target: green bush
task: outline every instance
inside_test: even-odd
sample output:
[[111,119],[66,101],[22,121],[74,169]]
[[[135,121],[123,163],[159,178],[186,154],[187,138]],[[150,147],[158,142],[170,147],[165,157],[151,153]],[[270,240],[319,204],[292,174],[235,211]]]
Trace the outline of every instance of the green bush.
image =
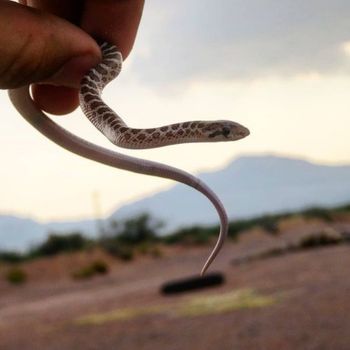
[[18,267],[13,267],[7,271],[6,276],[5,276],[7,281],[12,284],[19,285],[25,283],[27,280],[27,275],[25,272],[25,271]]
[[99,240],[99,245],[110,254],[122,260],[127,261],[132,260],[134,256],[134,252],[138,251],[145,254],[149,251],[149,247],[156,242],[159,241],[158,234],[159,234],[158,230],[162,225],[162,223],[153,219],[149,214],[142,214],[140,215],[123,221],[117,222],[115,220],[111,221],[106,235]]
[[211,227],[194,226],[186,228],[182,228],[176,231],[168,236],[163,238],[163,241],[168,244],[182,243],[192,245],[204,244],[208,243],[213,236],[219,232],[219,228],[217,226]]
[[279,231],[278,224],[280,220],[292,216],[292,214],[288,213],[280,213],[282,214],[270,215],[266,215],[254,218],[248,219],[244,219],[233,221],[229,223],[229,237],[233,238],[237,238],[240,233],[247,230],[251,229],[255,227],[260,227],[269,233],[276,235]]
[[149,253],[151,248],[151,244],[149,243],[143,243],[139,244],[136,248],[136,251],[141,254],[144,255],[150,254]]
[[95,273],[94,269],[90,266],[86,266],[74,272],[73,271],[72,277],[75,279],[86,279],[90,278],[95,275]]
[[316,235],[314,234],[306,237],[302,239],[299,246],[304,249],[310,249],[316,247],[330,245],[338,244],[341,243],[342,239],[341,237],[332,236],[326,233],[322,232]]
[[85,238],[82,234],[78,233],[72,233],[64,235],[56,234],[53,233],[49,235],[45,242],[33,249],[30,254],[32,257],[47,256],[51,256],[56,255],[63,252],[70,252],[82,250],[82,249],[87,247],[90,242],[89,240]]
[[118,242],[120,244],[132,246],[147,242],[152,242],[157,241],[158,231],[161,226],[162,228],[162,223],[153,219],[149,214],[141,214],[141,215],[119,222],[112,221],[110,225],[111,227],[110,231],[107,236],[115,238]]
[[92,269],[94,270],[96,274],[104,274],[108,273],[109,269],[108,264],[102,260],[95,260],[91,265]]
[[72,277],[75,279],[87,279],[92,277],[98,274],[104,274],[108,273],[109,269],[108,264],[101,260],[96,260],[90,264],[74,272],[73,271]]
[[144,255],[149,255],[155,258],[158,258],[162,256],[162,252],[159,246],[158,246],[154,243],[142,243],[136,247],[137,252]]
[[326,208],[312,207],[314,208],[309,208],[303,211],[302,210],[302,215],[306,218],[318,218],[323,220],[327,222],[329,222],[333,221],[332,215],[331,214],[331,210]]
[[111,255],[124,261],[129,261],[133,259],[134,257],[134,252],[133,247],[129,247],[131,246],[125,244],[121,244],[116,238],[105,238],[100,240],[100,245],[105,251]]
[[332,212],[337,213],[346,213],[350,212],[350,204],[345,204],[347,205],[343,205],[335,208],[331,210]]
[[163,256],[163,253],[160,247],[156,246],[152,247],[150,251],[150,255],[154,258],[159,258]]
[[11,263],[10,264],[22,262],[25,258],[21,253],[6,251],[7,252],[3,251],[5,252],[0,252],[0,261],[7,263]]

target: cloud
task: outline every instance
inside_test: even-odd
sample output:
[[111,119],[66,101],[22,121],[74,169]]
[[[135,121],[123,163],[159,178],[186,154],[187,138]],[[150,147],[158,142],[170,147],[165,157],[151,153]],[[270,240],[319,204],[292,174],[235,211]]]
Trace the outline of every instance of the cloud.
[[159,0],[147,1],[131,69],[142,83],[163,86],[200,79],[205,80],[251,79],[268,75],[288,76],[309,73],[329,74],[350,72],[350,59],[343,47],[350,39],[350,0],[222,0],[215,2],[211,0],[178,0],[174,2]]

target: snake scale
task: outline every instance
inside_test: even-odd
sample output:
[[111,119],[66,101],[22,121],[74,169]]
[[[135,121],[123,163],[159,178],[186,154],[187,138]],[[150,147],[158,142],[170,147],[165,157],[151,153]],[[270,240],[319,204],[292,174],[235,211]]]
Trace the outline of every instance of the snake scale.
[[[120,73],[122,65],[122,56],[115,45],[104,43],[100,46],[102,53],[102,61],[87,73],[82,80],[79,95],[81,108],[89,120],[114,144],[120,147],[136,149],[144,149],[182,143],[201,142],[232,141],[241,139],[250,134],[249,130],[238,123],[226,120],[212,121],[193,121],[174,124],[157,128],[141,129],[129,128],[121,118],[102,101],[101,96],[103,88]],[[10,90],[9,95],[13,104],[20,114],[34,127],[48,138],[65,149],[84,157],[113,167],[137,173],[155,176],[174,180],[192,187],[206,196],[214,206],[220,218],[220,232],[217,242],[202,269],[201,274],[205,272],[220,251],[228,231],[228,221],[225,209],[218,197],[204,182],[189,173],[167,165],[118,153],[91,143],[74,135],[54,122],[36,106],[30,95],[30,86],[25,86],[17,89]]]

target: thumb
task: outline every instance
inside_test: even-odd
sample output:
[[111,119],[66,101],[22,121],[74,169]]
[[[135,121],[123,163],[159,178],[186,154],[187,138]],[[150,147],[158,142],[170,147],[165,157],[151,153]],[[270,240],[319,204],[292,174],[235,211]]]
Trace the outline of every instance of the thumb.
[[29,7],[23,6],[10,1],[0,0],[0,89],[14,88],[34,82],[44,82],[71,87],[77,87],[82,77],[87,70],[98,63],[100,59],[100,50],[94,40],[82,30],[65,20]]

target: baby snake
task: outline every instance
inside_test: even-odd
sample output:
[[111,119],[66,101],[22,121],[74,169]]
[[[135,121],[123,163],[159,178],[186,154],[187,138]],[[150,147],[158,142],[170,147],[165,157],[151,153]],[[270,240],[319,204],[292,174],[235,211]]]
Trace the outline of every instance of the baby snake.
[[[122,55],[114,45],[103,43],[101,47],[102,55],[102,61],[85,75],[81,82],[80,93],[80,106],[90,121],[115,145],[126,148],[141,149],[157,147],[179,143],[224,141],[237,140],[249,135],[249,130],[235,122],[223,120],[215,121],[196,121],[179,123],[157,128],[143,129],[129,128],[121,118],[103,102],[100,96],[105,85],[117,76],[121,70],[122,62]],[[228,221],[226,212],[221,202],[214,192],[202,181],[189,173],[167,165],[114,152],[91,143],[72,134],[55,123],[39,109],[37,108],[30,95],[30,86],[26,86],[8,91],[10,98],[17,111],[34,127],[48,138],[62,147],[72,152],[89,159],[117,168],[138,173],[171,179],[192,187],[202,193],[212,202],[218,213],[221,225],[218,240],[202,269],[201,274],[205,272],[217,255],[221,248],[228,231]]]

